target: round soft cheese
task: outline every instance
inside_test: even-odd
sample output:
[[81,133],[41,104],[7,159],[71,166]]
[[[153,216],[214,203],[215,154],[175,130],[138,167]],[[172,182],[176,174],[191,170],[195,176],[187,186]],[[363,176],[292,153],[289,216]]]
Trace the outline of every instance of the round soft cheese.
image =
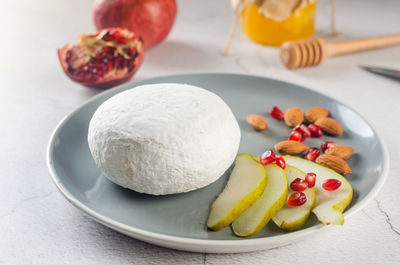
[[139,192],[157,195],[186,192],[203,187],[217,180],[230,166],[234,160],[238,150],[240,139],[240,129],[232,112],[226,103],[219,97],[210,91],[194,86],[168,83],[169,84],[155,84],[139,86],[115,95],[106,101],[96,110],[89,124],[88,141],[91,152],[95,162],[110,180],[119,185]]

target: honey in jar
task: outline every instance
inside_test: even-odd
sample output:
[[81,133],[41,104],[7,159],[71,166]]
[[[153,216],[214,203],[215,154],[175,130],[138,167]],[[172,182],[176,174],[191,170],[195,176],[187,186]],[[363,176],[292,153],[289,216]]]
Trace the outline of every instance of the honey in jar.
[[249,37],[256,42],[266,45],[278,46],[287,41],[291,41],[308,38],[312,36],[314,31],[314,16],[317,4],[317,0],[245,0],[241,2],[241,27],[243,32]]

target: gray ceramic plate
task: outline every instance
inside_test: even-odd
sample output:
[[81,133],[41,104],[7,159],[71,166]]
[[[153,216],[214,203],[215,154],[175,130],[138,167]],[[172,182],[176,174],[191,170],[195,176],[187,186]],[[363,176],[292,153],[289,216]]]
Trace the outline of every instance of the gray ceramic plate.
[[240,151],[257,155],[270,148],[278,141],[283,140],[291,130],[281,122],[268,117],[269,127],[265,132],[256,132],[248,126],[245,120],[247,114],[253,113],[268,116],[267,112],[275,105],[285,109],[292,106],[297,106],[305,109],[317,105],[326,107],[331,111],[331,115],[343,125],[344,135],[339,138],[308,139],[306,143],[312,146],[319,146],[322,140],[333,140],[355,147],[356,153],[349,161],[354,173],[348,178],[356,192],[352,203],[345,213],[345,218],[359,210],[371,200],[382,186],[387,175],[389,162],[387,149],[374,129],[359,114],[336,100],[299,86],[275,80],[247,75],[223,74],[189,74],[156,78],[132,84],[124,85],[94,97],[62,120],[51,137],[48,147],[47,162],[53,180],[63,195],[75,206],[88,214],[97,221],[111,228],[144,241],[159,245],[183,250],[203,252],[240,252],[271,248],[290,243],[323,228],[312,215],[303,230],[290,233],[281,232],[271,221],[258,235],[248,238],[239,238],[234,236],[229,227],[217,232],[207,231],[205,225],[210,205],[215,197],[225,185],[228,175],[224,175],[216,182],[198,190],[182,194],[163,196],[153,196],[142,194],[117,186],[104,177],[93,161],[87,143],[87,131],[90,118],[100,104],[115,94],[138,85],[165,82],[187,83],[208,89],[223,98],[232,109],[238,121],[242,131]]

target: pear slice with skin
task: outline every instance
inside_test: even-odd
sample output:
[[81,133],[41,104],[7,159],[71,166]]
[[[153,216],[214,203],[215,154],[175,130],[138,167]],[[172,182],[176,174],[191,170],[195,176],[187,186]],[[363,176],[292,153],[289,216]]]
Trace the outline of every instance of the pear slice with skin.
[[[305,189],[303,192],[306,196],[307,200],[304,204],[296,207],[289,205],[286,200],[284,207],[277,212],[272,218],[276,225],[280,227],[283,231],[293,231],[299,229],[304,225],[308,218],[315,202],[315,187]],[[287,165],[285,169],[285,174],[286,172],[288,182],[288,186],[293,182],[296,178],[305,179],[305,173],[302,171],[292,166]],[[288,198],[295,192],[288,187],[288,192]]]
[[[317,217],[321,223],[327,225],[329,224],[342,225],[344,222],[343,212],[347,206],[351,203],[352,199],[353,191],[351,184],[341,175],[330,169],[313,162],[298,157],[288,156],[283,156],[287,164],[295,167],[307,173],[312,172],[317,175],[315,184],[316,200],[314,207],[312,211]],[[322,188],[322,185],[326,179],[338,179],[342,184],[336,191],[328,191]]]
[[267,182],[267,177],[264,167],[259,162],[254,160],[252,156],[248,154],[239,154],[236,159],[234,168],[224,189],[212,204],[211,209],[207,223],[207,227],[213,230],[219,230],[228,225],[237,218],[259,198],[265,189]]
[[267,172],[268,183],[263,193],[259,199],[238,218],[232,223],[232,229],[237,236],[250,236],[255,234],[261,230],[270,220],[273,215],[282,208],[286,200],[288,191],[287,186],[287,178],[284,170],[275,164],[269,164],[265,166],[266,174]]

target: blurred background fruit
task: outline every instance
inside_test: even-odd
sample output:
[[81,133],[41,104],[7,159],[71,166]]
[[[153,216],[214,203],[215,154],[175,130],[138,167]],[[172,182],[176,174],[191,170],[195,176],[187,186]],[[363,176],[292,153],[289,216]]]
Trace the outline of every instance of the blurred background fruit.
[[94,21],[95,25],[98,30],[110,27],[117,27],[126,28],[134,32],[143,38],[144,46],[147,48],[155,45],[164,40],[169,33],[174,23],[177,11],[177,6],[175,0],[96,0],[94,6]]

